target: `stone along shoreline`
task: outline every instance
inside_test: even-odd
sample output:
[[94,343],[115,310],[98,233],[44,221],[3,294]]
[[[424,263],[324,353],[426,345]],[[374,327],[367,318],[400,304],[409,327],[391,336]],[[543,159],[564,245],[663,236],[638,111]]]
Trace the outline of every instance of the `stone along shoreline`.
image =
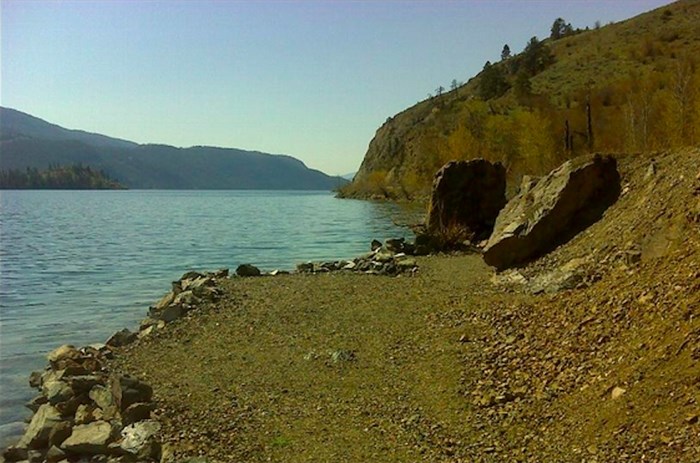
[[[44,371],[33,372],[28,380],[30,385],[41,393],[26,405],[34,414],[23,435],[16,444],[4,450],[2,457],[7,461],[46,461],[51,462],[70,461],[76,458],[89,458],[93,461],[161,461],[162,449],[159,435],[161,427],[154,414],[157,405],[152,400],[153,390],[150,385],[129,376],[119,374],[112,369],[115,358],[130,344],[141,342],[183,317],[192,317],[195,311],[212,307],[222,296],[221,282],[229,277],[228,269],[204,273],[190,271],[172,284],[172,290],[148,310],[148,315],[141,323],[136,333],[126,328],[113,334],[104,344],[98,343],[80,348],[69,345],[60,346],[47,355],[48,364]],[[372,252],[357,258],[345,261],[311,262],[299,264],[295,273],[311,274],[332,272],[363,273],[370,275],[396,275],[417,272],[417,262],[404,251],[414,254],[415,246],[400,239],[392,239],[384,246],[376,240],[372,243]],[[291,272],[275,270],[265,274],[252,264],[243,264],[237,268],[235,277],[270,276],[287,275]]]

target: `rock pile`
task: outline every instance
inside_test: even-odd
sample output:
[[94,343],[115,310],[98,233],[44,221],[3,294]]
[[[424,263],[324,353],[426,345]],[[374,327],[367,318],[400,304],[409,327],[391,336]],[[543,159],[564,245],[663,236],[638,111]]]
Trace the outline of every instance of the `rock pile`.
[[93,345],[79,349],[66,344],[48,354],[49,366],[42,372],[33,372],[30,377],[30,384],[42,393],[26,405],[35,413],[21,440],[3,452],[4,459],[11,462],[22,461],[34,462],[103,461],[116,462],[159,461],[161,450],[157,437],[160,425],[150,418],[155,405],[152,401],[152,388],[132,377],[109,374],[105,363],[112,355],[112,348],[106,345]]
[[297,273],[322,273],[340,271],[346,271],[377,275],[386,275],[393,276],[405,273],[415,273],[418,268],[415,258],[411,257],[414,253],[416,248],[414,244],[407,242],[402,238],[397,239],[388,239],[384,244],[374,239],[371,245],[372,251],[364,255],[351,260],[345,260],[321,262],[313,262],[301,263],[297,265]]
[[229,269],[223,269],[212,273],[201,273],[193,271],[185,273],[180,279],[172,283],[172,290],[165,295],[155,306],[150,307],[148,317],[141,322],[140,327],[139,337],[147,336],[155,330],[163,327],[167,324],[182,317],[203,303],[214,302],[219,298],[221,291],[217,286],[217,280],[228,277]]

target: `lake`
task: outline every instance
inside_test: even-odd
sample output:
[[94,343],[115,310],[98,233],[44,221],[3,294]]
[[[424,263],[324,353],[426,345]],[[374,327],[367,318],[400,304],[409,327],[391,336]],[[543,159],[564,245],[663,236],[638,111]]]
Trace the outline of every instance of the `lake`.
[[135,329],[151,305],[170,289],[170,283],[189,270],[235,269],[241,263],[252,263],[267,272],[276,268],[290,270],[299,262],[351,258],[368,251],[370,240],[411,235],[410,231],[395,224],[406,213],[394,204],[335,199],[330,192],[254,191],[0,191],[0,445],[20,428],[18,423],[30,414],[22,405],[36,394],[27,384],[29,372],[45,367],[45,353],[62,344],[82,345],[104,341],[113,332],[124,327]]

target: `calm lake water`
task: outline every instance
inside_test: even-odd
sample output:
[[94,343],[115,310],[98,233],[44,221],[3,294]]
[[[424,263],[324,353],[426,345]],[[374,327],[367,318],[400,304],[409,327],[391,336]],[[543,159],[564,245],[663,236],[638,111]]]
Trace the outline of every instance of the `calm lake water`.
[[235,269],[240,263],[252,263],[264,270],[293,269],[298,262],[350,258],[368,251],[370,240],[411,235],[409,231],[392,223],[403,213],[396,205],[336,199],[328,192],[217,191],[135,191],[0,191],[0,444],[17,431],[19,422],[30,414],[22,405],[36,394],[27,385],[28,374],[45,366],[45,353],[62,344],[83,345],[103,341],[113,332],[124,327],[134,329],[146,313],[147,307],[170,289],[170,282],[189,270]]

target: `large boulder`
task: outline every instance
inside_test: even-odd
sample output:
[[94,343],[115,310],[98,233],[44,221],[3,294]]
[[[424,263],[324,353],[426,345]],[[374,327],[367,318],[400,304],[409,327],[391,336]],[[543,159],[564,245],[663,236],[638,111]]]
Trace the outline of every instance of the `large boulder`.
[[72,430],[71,434],[61,445],[61,449],[69,453],[82,454],[106,454],[109,450],[108,445],[111,441],[114,434],[111,423],[104,421],[97,421],[89,424],[75,426]]
[[22,448],[36,449],[46,447],[48,443],[50,434],[53,428],[59,424],[62,420],[60,412],[50,404],[45,404],[40,406],[34,415],[25,433],[16,446]]
[[452,161],[443,166],[437,173],[434,179],[427,223],[428,233],[435,236],[453,235],[457,230],[472,241],[486,239],[492,232],[496,218],[506,202],[506,173],[504,167],[499,163],[494,164],[481,158],[467,161]]
[[620,193],[620,178],[617,168],[616,161],[613,157],[598,154],[582,156],[568,161],[534,184],[529,182],[505,207],[499,214],[492,234],[484,250],[483,256],[486,263],[500,270],[517,265],[546,253],[568,240],[599,219],[607,208],[615,202]]

